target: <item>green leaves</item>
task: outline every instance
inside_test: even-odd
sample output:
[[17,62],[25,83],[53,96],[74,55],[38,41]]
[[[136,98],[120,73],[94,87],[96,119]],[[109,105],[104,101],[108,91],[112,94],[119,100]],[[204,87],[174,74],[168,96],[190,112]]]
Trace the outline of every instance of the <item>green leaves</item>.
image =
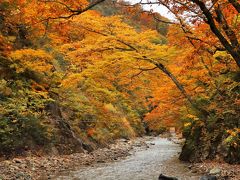
[[9,154],[13,152],[18,149],[19,150],[24,149],[29,146],[31,146],[34,144],[39,145],[43,145],[47,143],[49,138],[46,132],[46,128],[41,125],[40,124],[38,118],[33,116],[29,115],[22,116],[16,113],[13,112],[8,114],[4,114],[0,119],[0,154],[5,153],[5,154]]

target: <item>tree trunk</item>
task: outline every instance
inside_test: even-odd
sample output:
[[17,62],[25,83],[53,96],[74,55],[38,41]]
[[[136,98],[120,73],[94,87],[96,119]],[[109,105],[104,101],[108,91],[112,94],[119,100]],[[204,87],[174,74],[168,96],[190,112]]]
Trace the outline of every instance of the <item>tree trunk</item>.
[[199,112],[200,112],[203,117],[207,117],[209,113],[205,110],[198,106],[192,99],[190,95],[189,96],[183,86],[171,72],[162,64],[160,63],[156,63],[158,64],[155,64],[160,70],[170,78],[180,91],[185,98],[186,98],[193,108],[197,110]]
[[180,91],[182,94],[188,101],[191,105],[194,105],[193,101],[189,95],[187,93],[184,88],[174,75],[163,65],[163,64],[159,63],[155,65],[170,78],[174,83]]
[[239,68],[240,68],[240,47],[238,47],[234,48],[228,41],[221,32],[218,28],[215,23],[212,15],[208,9],[202,1],[198,0],[190,0],[194,3],[197,4],[205,16],[206,17],[206,21],[209,25],[212,32],[214,33],[221,43],[231,55],[236,62]]

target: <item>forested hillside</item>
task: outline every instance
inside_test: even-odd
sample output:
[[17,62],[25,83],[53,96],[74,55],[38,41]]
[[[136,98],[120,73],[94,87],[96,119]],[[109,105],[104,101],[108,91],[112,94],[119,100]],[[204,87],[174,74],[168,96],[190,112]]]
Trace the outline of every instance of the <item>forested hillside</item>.
[[[163,132],[169,127],[174,126],[185,136],[186,140],[180,159],[194,161],[217,158],[232,163],[240,163],[240,100],[239,43],[240,35],[239,2],[232,3],[227,1],[216,2],[212,7],[213,11],[206,11],[206,7],[202,1],[192,0],[192,6],[167,6],[176,1],[163,2],[176,16],[176,20],[172,22],[156,13],[145,12],[140,4],[133,6],[123,2],[96,1],[78,0],[71,1],[1,0],[0,6],[0,156],[7,157],[31,153],[43,155],[55,151],[61,154],[67,154],[86,150],[90,151],[98,147],[105,146],[119,138],[129,139],[138,136],[142,136],[149,132],[156,134]],[[191,9],[190,17],[184,18],[185,13]]]

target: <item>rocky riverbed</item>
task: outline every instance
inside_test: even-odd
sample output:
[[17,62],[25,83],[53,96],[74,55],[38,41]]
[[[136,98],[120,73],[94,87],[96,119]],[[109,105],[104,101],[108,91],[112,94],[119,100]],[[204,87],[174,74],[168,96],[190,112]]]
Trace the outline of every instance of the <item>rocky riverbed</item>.
[[110,162],[125,157],[129,155],[129,151],[135,146],[144,146],[145,144],[144,139],[140,138],[136,138],[135,140],[130,140],[130,141],[122,139],[116,141],[116,143],[112,144],[105,148],[100,148],[90,153],[77,153],[69,155],[53,156],[35,157],[37,156],[27,157],[21,157],[10,160],[0,161],[0,180],[13,180],[18,179],[16,180],[45,179],[52,179],[57,173],[73,170],[83,166],[89,166],[97,163]]
[[178,177],[180,179],[192,180],[199,179],[200,174],[204,174],[214,168],[221,173],[217,174],[221,179],[240,179],[238,172],[240,172],[239,165],[235,165],[219,164],[211,162],[192,165],[191,164],[183,163],[178,160],[178,156],[181,149],[180,145],[176,143],[176,139],[172,141],[166,138],[154,137],[145,137],[143,138],[137,138],[133,140],[129,140],[121,139],[105,148],[100,148],[90,153],[77,153],[69,155],[37,157],[21,157],[3,161],[0,162],[0,180],[6,180],[10,179],[14,180],[49,179],[57,179],[61,180],[70,179],[92,180],[96,179],[107,180],[120,180],[129,179],[134,180],[157,179],[160,173],[162,173],[166,175]]
[[132,151],[130,151],[131,155],[120,161],[113,162],[93,165],[92,167],[83,167],[75,171],[67,172],[55,178],[58,180],[63,180],[67,179],[72,180],[127,180],[152,180],[156,179],[157,180],[160,173],[170,176],[176,177],[180,179],[198,180],[200,177],[200,175],[196,173],[192,173],[188,168],[189,164],[183,163],[178,160],[178,155],[181,150],[180,146],[165,138],[156,137],[154,138],[149,138],[145,138],[146,146],[134,147]]
[[224,162],[214,161],[207,161],[200,163],[196,163],[189,166],[190,171],[195,172],[202,174],[210,174],[216,176],[218,180],[240,180],[240,165],[231,165]]

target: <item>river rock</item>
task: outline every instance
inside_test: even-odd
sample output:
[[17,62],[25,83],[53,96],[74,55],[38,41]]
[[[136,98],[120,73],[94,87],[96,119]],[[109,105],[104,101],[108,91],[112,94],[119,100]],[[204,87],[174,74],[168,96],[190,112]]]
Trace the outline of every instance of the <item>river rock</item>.
[[209,175],[220,175],[221,173],[221,169],[219,168],[214,168],[209,171]]
[[199,179],[202,180],[217,180],[217,177],[216,176],[206,175],[204,176],[203,176]]
[[16,163],[22,163],[23,161],[21,159],[15,158],[12,160]]
[[126,139],[118,139],[117,142],[122,142],[126,143],[130,140]]
[[158,180],[179,180],[177,178],[173,177],[166,176],[162,174],[160,174]]

